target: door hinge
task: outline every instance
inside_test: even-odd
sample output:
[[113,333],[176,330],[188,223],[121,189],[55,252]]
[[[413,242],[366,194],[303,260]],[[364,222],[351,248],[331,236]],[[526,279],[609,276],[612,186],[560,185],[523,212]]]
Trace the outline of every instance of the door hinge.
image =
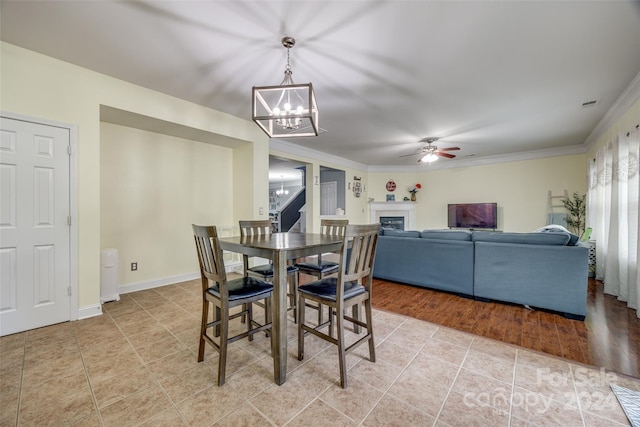
[[67,147],[67,154],[70,155],[71,155],[71,147],[69,144]]
[[71,296],[72,295],[71,291],[71,287],[70,286],[67,288],[68,292],[68,296]]
[[67,216],[67,225],[70,226],[71,226],[71,216]]

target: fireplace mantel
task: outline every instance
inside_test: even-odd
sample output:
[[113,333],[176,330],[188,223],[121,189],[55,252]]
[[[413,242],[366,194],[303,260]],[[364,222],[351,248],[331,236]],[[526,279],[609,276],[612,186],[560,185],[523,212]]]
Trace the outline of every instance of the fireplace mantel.
[[400,216],[404,217],[405,229],[410,230],[415,229],[414,210],[414,202],[370,202],[370,215],[371,223],[379,222],[381,216]]

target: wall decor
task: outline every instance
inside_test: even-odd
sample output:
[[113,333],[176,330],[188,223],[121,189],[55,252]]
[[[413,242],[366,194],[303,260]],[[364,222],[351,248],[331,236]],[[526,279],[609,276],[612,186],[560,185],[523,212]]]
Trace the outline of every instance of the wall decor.
[[395,182],[391,179],[386,183],[386,190],[390,192],[391,192],[395,191],[396,187],[397,187]]
[[361,181],[361,177],[354,176],[354,182],[353,180],[352,190],[354,194],[355,197],[360,197],[363,190],[363,187]]
[[395,195],[393,194],[387,194],[386,197],[386,201],[389,202],[395,202]]
[[416,201],[416,194],[422,187],[420,183],[418,183],[413,186],[408,187],[408,191],[411,195],[410,201]]

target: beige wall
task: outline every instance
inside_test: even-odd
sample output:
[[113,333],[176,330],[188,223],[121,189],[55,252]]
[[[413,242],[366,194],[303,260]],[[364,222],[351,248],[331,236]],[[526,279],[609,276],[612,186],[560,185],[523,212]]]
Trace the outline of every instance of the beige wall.
[[157,92],[116,79],[6,43],[0,42],[0,109],[6,112],[24,115],[37,119],[53,120],[77,126],[78,136],[77,166],[78,172],[78,243],[78,305],[80,309],[99,303],[100,291],[101,208],[100,195],[100,104],[132,112],[252,143],[238,148],[239,156],[245,155],[245,150],[249,150],[253,168],[247,168],[244,172],[242,197],[246,199],[236,207],[234,190],[234,208],[239,209],[238,215],[257,212],[259,204],[268,208],[268,154],[268,138],[253,123]]
[[[233,225],[233,192],[231,186],[216,184],[232,182],[232,149],[102,122],[101,127],[100,167],[101,247],[117,248],[120,256],[118,284],[122,286],[196,273],[198,266],[192,235],[191,224]],[[138,270],[133,273],[130,269],[131,262],[138,262]]]
[[410,185],[421,184],[422,188],[417,194],[417,200],[415,207],[416,229],[447,228],[447,203],[498,202],[498,224],[500,230],[516,232],[529,232],[546,224],[547,198],[549,189],[555,194],[562,194],[565,189],[571,194],[576,191],[582,194],[586,191],[586,163],[584,154],[490,165],[451,169],[430,172],[410,173],[369,173],[369,196],[378,201],[386,200],[385,184],[391,178],[397,183],[396,200],[401,200],[405,196],[409,196],[407,189]]

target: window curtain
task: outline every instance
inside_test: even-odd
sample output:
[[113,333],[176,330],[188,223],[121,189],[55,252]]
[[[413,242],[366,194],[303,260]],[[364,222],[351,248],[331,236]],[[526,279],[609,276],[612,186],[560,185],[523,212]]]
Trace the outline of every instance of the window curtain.
[[593,237],[596,242],[596,279],[604,281],[604,292],[616,296],[619,300],[627,302],[627,306],[636,310],[636,314],[640,319],[640,279],[638,241],[640,237],[639,224],[640,174],[639,169],[640,147],[640,131],[637,126],[634,131],[616,136],[597,152],[594,160],[589,163],[589,182],[587,224],[593,228]]

